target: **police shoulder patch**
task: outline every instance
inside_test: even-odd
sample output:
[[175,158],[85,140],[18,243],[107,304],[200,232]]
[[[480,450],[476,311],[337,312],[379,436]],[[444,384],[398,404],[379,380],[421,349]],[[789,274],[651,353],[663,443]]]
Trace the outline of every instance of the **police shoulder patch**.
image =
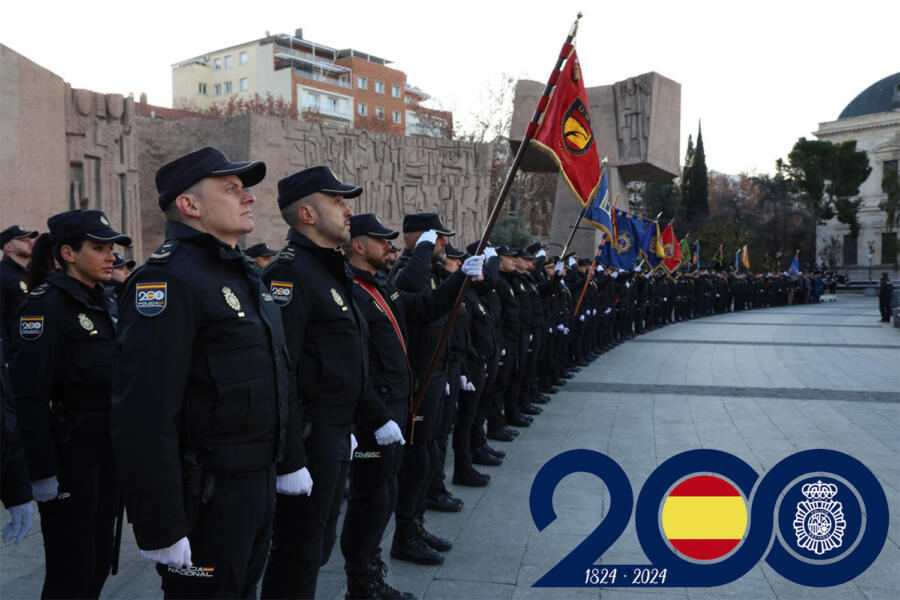
[[174,252],[177,248],[179,243],[178,240],[167,240],[157,248],[150,256],[147,260],[148,263],[159,264],[168,262]]
[[293,282],[277,281],[273,280],[270,284],[270,292],[275,302],[282,306],[289,304],[292,298],[293,286]]
[[281,263],[288,264],[293,263],[296,258],[296,256],[294,248],[290,246],[285,246],[279,253],[277,257],[277,261]]
[[40,296],[44,294],[49,288],[49,283],[43,283],[30,292],[30,296]]
[[166,308],[167,302],[167,282],[148,282],[146,283],[137,283],[135,287],[135,306],[139,314],[149,317],[155,316],[161,313]]
[[26,340],[32,340],[40,337],[44,328],[44,315],[39,315],[37,316],[21,316],[19,331],[22,338]]

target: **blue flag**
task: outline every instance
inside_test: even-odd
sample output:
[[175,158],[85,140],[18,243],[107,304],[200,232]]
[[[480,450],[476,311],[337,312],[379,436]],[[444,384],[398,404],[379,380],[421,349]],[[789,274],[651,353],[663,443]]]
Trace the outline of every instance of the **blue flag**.
[[800,270],[799,265],[799,250],[794,256],[792,261],[788,269],[788,274],[799,274]]
[[621,268],[626,269],[633,269],[638,260],[638,245],[641,241],[635,231],[634,222],[627,213],[618,209],[613,209],[615,212],[616,230],[617,236],[615,249],[618,254],[618,260]]
[[662,262],[665,257],[665,253],[660,242],[660,234],[658,222],[651,220],[646,220],[646,225],[640,239],[640,252],[652,270],[655,270]]
[[600,254],[599,261],[606,266],[616,268],[620,268],[618,257],[618,253],[614,250],[613,246],[610,242],[608,237],[604,235],[600,245]]
[[612,232],[613,228],[610,213],[610,204],[607,174],[605,168],[602,171],[601,178],[598,190],[591,203],[585,210],[583,219],[602,231],[605,235],[606,239],[612,239]]

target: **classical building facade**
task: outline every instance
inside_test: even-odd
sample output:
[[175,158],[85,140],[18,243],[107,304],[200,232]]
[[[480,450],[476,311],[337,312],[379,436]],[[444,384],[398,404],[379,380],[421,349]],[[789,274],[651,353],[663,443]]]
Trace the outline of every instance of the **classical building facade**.
[[817,228],[817,256],[820,262],[826,263],[835,258],[839,267],[855,280],[866,279],[869,274],[870,261],[873,278],[877,279],[881,272],[888,271],[893,279],[898,279],[897,256],[889,256],[897,246],[897,230],[888,231],[886,213],[878,207],[887,196],[882,190],[882,180],[887,171],[897,172],[900,159],[900,71],[869,86],[848,104],[836,120],[820,123],[814,134],[819,139],[836,143],[854,140],[858,149],[867,153],[871,170],[870,175],[860,188],[861,205],[858,216],[861,227],[859,236],[854,238],[849,235],[849,227],[834,219]]
[[434,137],[449,137],[452,132],[452,114],[420,106],[430,96],[408,84],[406,73],[390,66],[391,61],[353,49],[337,49],[305,39],[301,28],[293,34],[269,34],[259,39],[202,54],[172,65],[173,107],[204,111],[214,105],[225,106],[230,99],[249,99],[255,96],[279,98],[295,107],[299,119],[337,126],[350,127],[400,135],[424,135]]

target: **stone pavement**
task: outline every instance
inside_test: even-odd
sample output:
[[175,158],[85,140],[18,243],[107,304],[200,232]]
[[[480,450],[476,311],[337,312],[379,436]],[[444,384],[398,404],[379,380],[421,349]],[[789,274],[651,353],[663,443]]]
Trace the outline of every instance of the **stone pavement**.
[[[605,354],[571,380],[514,443],[493,443],[509,454],[502,468],[483,468],[493,476],[487,489],[449,487],[466,502],[459,514],[427,513],[430,530],[453,540],[455,546],[441,567],[423,567],[389,560],[389,583],[426,599],[630,598],[645,595],[676,598],[900,598],[900,334],[888,324],[879,324],[875,299],[842,296],[838,303],[766,309],[710,317],[649,332]],[[889,537],[877,561],[857,579],[836,588],[808,588],[789,582],[762,562],[741,579],[720,588],[660,589],[538,589],[530,586],[586,537],[604,516],[609,501],[601,481],[585,474],[569,475],[555,491],[554,506],[558,519],[540,533],[531,521],[528,500],[531,483],[539,468],[554,455],[576,447],[603,451],[623,466],[636,493],[654,468],[673,455],[693,448],[715,448],[735,454],[762,474],[786,456],[803,449],[830,448],[849,453],[873,470],[887,493],[890,509]],[[39,524],[18,549],[6,544],[0,551],[0,598],[37,598],[43,574]],[[159,598],[158,577],[150,564],[140,558],[127,530],[120,575],[108,578],[103,598]],[[605,563],[647,564],[638,544],[632,519],[626,531],[601,559]],[[343,598],[344,589],[343,562],[337,547],[319,577],[318,598]],[[389,552],[391,530],[384,545]]]

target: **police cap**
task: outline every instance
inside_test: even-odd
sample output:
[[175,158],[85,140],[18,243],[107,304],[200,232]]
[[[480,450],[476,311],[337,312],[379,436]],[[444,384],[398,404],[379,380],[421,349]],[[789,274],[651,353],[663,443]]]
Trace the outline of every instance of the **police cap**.
[[371,237],[381,239],[391,240],[395,239],[399,236],[399,232],[385,227],[379,221],[374,213],[363,213],[350,216],[350,236],[353,238],[365,235]]
[[131,238],[111,228],[108,219],[102,211],[76,209],[57,214],[49,218],[47,223],[50,234],[51,244],[55,246],[84,239],[88,239],[95,242],[119,244],[125,246],[131,245]]
[[317,192],[335,196],[342,196],[346,198],[356,198],[363,192],[362,187],[341,183],[328,166],[316,166],[297,172],[278,181],[278,204],[281,209],[298,200]]
[[511,248],[507,246],[500,246],[496,248],[496,250],[498,255],[501,256],[513,257],[517,255],[515,249]]
[[126,265],[128,269],[133,269],[136,264],[136,261],[132,259],[126,259],[117,252],[113,252],[114,258],[113,268],[120,268]]
[[13,239],[34,238],[38,236],[38,231],[29,231],[21,229],[18,225],[13,225],[0,232],[0,246],[4,245]]
[[447,237],[455,235],[454,231],[444,226],[436,212],[424,212],[405,215],[402,228],[404,233],[422,232],[434,229],[440,235]]
[[534,243],[526,247],[527,252],[535,256],[540,250],[544,249],[544,246],[539,242],[534,242]]
[[266,243],[258,243],[249,247],[245,250],[245,254],[249,257],[254,258],[275,256],[279,252],[268,247]]
[[467,254],[466,251],[461,250],[454,247],[448,243],[445,249],[446,258],[461,259],[465,258]]
[[258,183],[266,176],[266,164],[260,161],[232,162],[219,150],[210,146],[206,146],[178,158],[160,167],[155,176],[156,185],[159,195],[159,207],[164,210],[179,195],[198,182],[208,177],[220,177],[235,175],[240,178],[246,189]]

